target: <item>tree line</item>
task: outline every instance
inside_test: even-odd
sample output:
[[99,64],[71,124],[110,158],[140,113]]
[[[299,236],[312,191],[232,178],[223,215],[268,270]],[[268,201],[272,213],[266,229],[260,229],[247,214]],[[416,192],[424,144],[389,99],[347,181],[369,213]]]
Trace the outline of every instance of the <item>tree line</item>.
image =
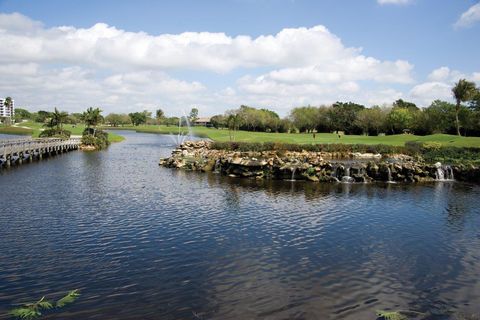
[[346,134],[359,134],[370,135],[411,133],[419,135],[425,135],[437,133],[472,135],[480,136],[480,89],[476,87],[474,82],[470,82],[463,79],[458,81],[452,89],[452,94],[455,100],[455,104],[435,99],[428,107],[421,109],[415,103],[398,99],[390,106],[373,106],[369,108],[363,105],[352,102],[337,102],[328,106],[303,106],[292,109],[288,116],[282,119],[273,111],[245,106],[239,108],[211,118],[212,125],[216,128],[227,128],[232,131],[239,130],[271,132],[303,132],[307,133],[322,132],[342,132]]
[[[268,132],[342,132],[346,134],[361,134],[370,135],[411,133],[419,135],[425,135],[439,133],[471,135],[480,136],[480,89],[476,87],[475,83],[463,79],[458,81],[452,89],[452,94],[456,103],[438,100],[434,100],[427,108],[419,108],[414,103],[398,99],[390,106],[373,106],[369,108],[363,105],[352,102],[337,102],[328,106],[304,106],[293,108],[287,117],[281,118],[276,112],[266,109],[259,109],[244,105],[236,109],[211,117],[211,126],[218,129],[227,128],[233,133],[237,130]],[[114,127],[131,125],[154,124],[172,126],[185,125],[198,119],[198,109],[193,107],[188,115],[167,117],[162,109],[157,109],[154,115],[148,110],[130,113],[111,113],[104,117],[99,114],[97,121]],[[42,123],[51,122],[51,127],[57,126],[59,115],[62,123],[75,124],[84,122],[84,114],[59,112],[56,108],[54,112],[40,111],[32,113],[24,109],[17,108],[15,116],[17,122],[23,119],[28,119]]]

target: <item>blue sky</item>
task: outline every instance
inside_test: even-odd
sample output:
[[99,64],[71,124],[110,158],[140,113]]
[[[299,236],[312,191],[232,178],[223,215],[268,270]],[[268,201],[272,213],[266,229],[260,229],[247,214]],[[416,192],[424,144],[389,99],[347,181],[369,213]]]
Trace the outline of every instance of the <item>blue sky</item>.
[[[12,46],[12,51],[0,55],[0,61],[8,71],[23,67],[19,75],[4,73],[0,76],[0,95],[13,95],[17,103],[35,109],[58,107],[71,111],[77,111],[91,105],[100,105],[106,112],[129,112],[138,108],[153,110],[160,107],[171,115],[198,105],[201,113],[210,115],[234,108],[242,103],[274,109],[285,116],[292,107],[304,104],[326,104],[339,100],[352,100],[368,105],[389,103],[400,97],[427,106],[433,98],[449,99],[448,87],[462,76],[480,83],[479,35],[480,27],[480,5],[478,0],[382,0],[333,1],[272,0],[188,1],[58,1],[0,0],[0,41],[4,36]],[[68,39],[81,33],[81,41],[71,43]],[[103,46],[106,29],[110,48]],[[165,40],[166,34],[174,36],[173,44]],[[130,43],[138,47],[138,52],[128,47]],[[242,36],[248,36],[249,41],[240,41]],[[285,29],[292,31],[278,36]],[[69,31],[61,26],[70,26]]]

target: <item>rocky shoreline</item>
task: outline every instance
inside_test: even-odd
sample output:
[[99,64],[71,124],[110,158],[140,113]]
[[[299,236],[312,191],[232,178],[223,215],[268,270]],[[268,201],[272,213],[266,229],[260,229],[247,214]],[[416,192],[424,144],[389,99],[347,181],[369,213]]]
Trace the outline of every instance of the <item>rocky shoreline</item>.
[[400,154],[389,155],[381,154],[345,152],[314,152],[304,151],[300,152],[282,151],[243,152],[212,149],[210,141],[187,141],[173,150],[170,157],[160,159],[159,165],[178,169],[209,172],[217,172],[227,176],[260,179],[305,180],[316,182],[329,182],[362,183],[378,181],[394,183],[399,182],[420,182],[457,180],[461,181],[480,182],[480,168],[472,165],[449,165],[438,163],[425,163],[422,159]]

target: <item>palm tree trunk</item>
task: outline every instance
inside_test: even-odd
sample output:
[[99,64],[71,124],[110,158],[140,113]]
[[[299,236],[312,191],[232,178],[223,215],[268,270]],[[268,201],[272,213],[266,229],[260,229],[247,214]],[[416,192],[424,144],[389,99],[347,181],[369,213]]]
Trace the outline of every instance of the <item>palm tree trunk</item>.
[[457,135],[460,136],[461,136],[460,132],[459,119],[458,115],[459,113],[460,106],[459,102],[457,102],[456,109],[456,125]]

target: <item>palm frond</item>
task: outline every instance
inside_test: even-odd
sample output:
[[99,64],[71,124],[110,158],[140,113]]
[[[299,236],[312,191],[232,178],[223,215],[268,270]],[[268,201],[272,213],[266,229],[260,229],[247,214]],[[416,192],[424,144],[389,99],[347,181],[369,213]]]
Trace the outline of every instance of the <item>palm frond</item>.
[[42,315],[41,310],[45,310],[53,308],[53,306],[49,301],[45,300],[45,297],[42,297],[38,302],[25,304],[21,307],[12,310],[10,313],[12,316],[21,319],[28,319],[26,320],[34,319]]
[[408,318],[400,313],[399,311],[391,311],[377,310],[376,313],[377,317],[380,317],[386,320],[408,320]]
[[75,301],[80,295],[79,290],[77,289],[70,291],[68,294],[56,302],[56,307],[60,308]]
[[40,316],[41,316],[41,312],[38,311],[29,307],[19,307],[21,308],[17,308],[10,311],[10,315],[11,315],[16,318],[23,319],[28,319],[26,320],[34,319]]

